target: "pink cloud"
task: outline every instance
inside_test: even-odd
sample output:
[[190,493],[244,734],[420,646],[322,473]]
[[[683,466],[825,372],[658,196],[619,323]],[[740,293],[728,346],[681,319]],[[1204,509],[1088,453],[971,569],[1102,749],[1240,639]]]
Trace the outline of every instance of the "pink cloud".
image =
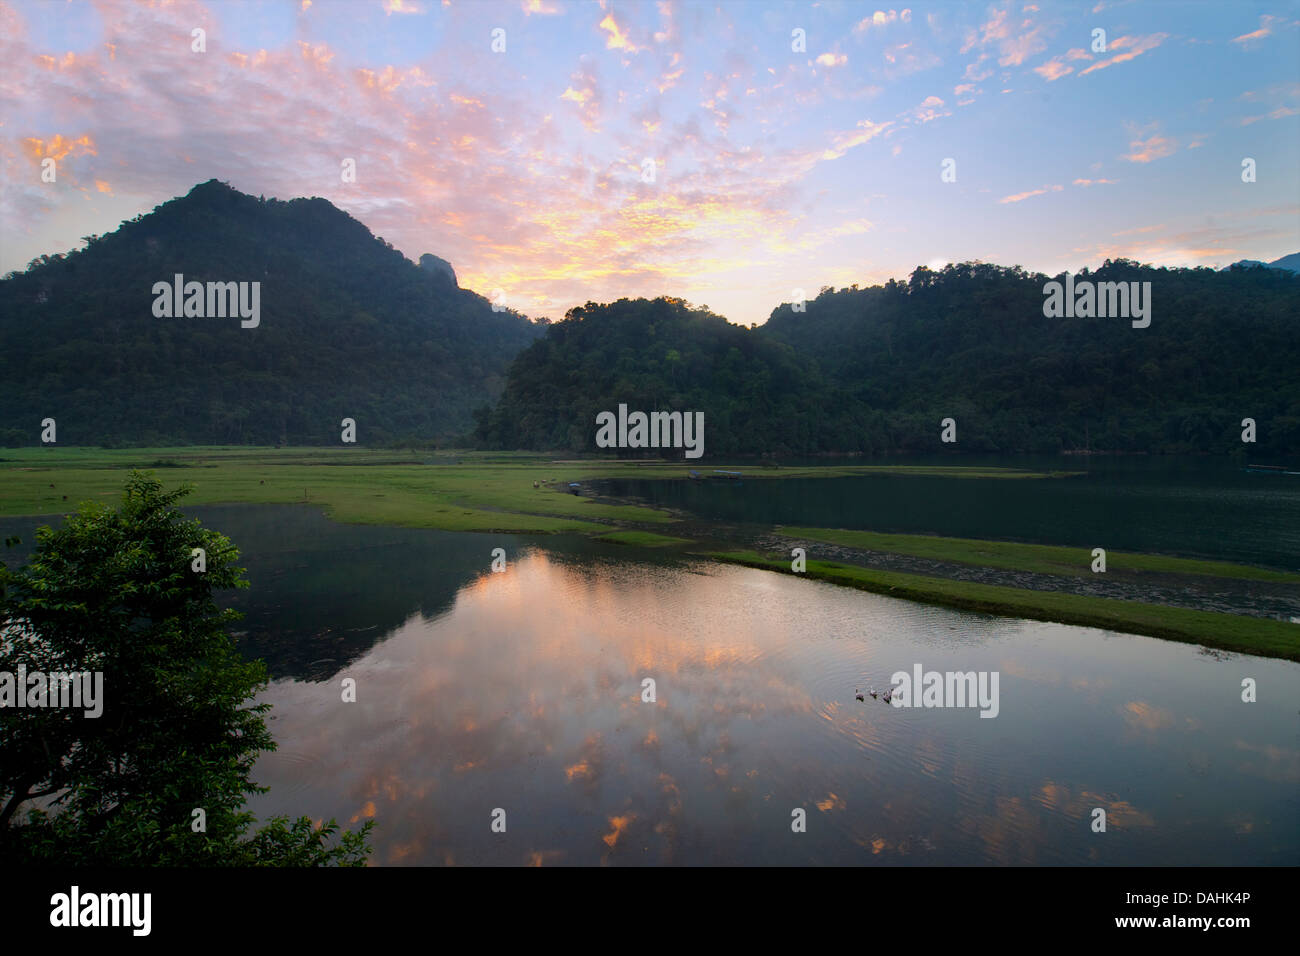
[[1042,65],[1034,68],[1034,71],[1050,82],[1058,79],[1073,72],[1073,68],[1066,65],[1058,58],[1048,61]]
[[1274,24],[1279,22],[1284,18],[1263,14],[1260,18],[1260,27],[1254,31],[1233,38],[1231,42],[1244,45],[1249,44],[1253,41],[1261,39],[1270,35]]
[[1170,138],[1154,134],[1145,139],[1138,136],[1130,142],[1130,152],[1120,157],[1130,162],[1147,163],[1173,154],[1177,148],[1177,142]]
[[1159,46],[1170,35],[1163,33],[1158,33],[1143,37],[1123,36],[1113,41],[1110,45],[1110,50],[1131,48],[1106,60],[1099,61],[1082,70],[1078,76],[1083,76],[1094,71],[1106,68],[1112,65],[1130,61],[1144,53]]
[[1022,12],[1027,15],[1017,21],[1012,19],[1009,6],[1001,9],[992,8],[986,21],[977,29],[968,31],[960,52],[965,53],[975,49],[982,49],[981,60],[989,55],[987,48],[994,48],[998,64],[1003,67],[1022,65],[1029,57],[1046,49],[1046,36],[1051,32],[1047,23],[1036,23],[1029,14],[1037,12],[1037,7],[1026,7]]
[[1027,191],[1007,196],[998,200],[999,204],[1005,204],[1021,202],[1026,199],[1051,192],[1060,192],[1065,188],[1061,185],[1051,185],[1041,188]]

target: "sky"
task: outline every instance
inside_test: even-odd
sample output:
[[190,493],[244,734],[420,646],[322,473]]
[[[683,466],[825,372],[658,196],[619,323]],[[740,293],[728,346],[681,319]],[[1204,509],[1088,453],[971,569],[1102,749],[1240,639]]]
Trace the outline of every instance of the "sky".
[[[427,251],[451,261],[461,284],[534,317],[560,318],[573,305],[641,296],[675,295],[743,324],[762,323],[779,304],[821,289],[905,279],[916,266],[975,260],[1054,274],[1124,257],[1158,265],[1224,265],[1242,258],[1271,260],[1300,250],[1300,2],[946,2],[886,7],[871,3],[694,2],[381,0],[92,0],[0,0],[0,272],[22,269],[35,256],[65,251],[214,177],[254,196],[327,198],[414,260]],[[46,158],[55,159],[55,182],[41,179]]]

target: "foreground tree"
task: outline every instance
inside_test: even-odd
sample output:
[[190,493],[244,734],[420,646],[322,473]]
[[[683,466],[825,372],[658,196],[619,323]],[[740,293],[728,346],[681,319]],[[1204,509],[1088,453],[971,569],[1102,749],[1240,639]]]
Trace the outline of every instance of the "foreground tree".
[[370,825],[342,834],[333,819],[318,829],[309,818],[275,818],[251,834],[254,817],[243,809],[247,795],[266,791],[249,778],[259,753],[276,747],[263,718],[270,705],[251,703],[269,679],[264,663],[242,660],[227,629],[239,614],[216,606],[215,591],[248,586],[231,542],[173,507],[189,488],[166,492],[153,476],[131,472],[120,509],[88,502],[59,529],[41,528],[29,563],[16,571],[0,568],[0,675],[102,672],[102,713],[96,718],[72,707],[17,707],[0,682],[0,861],[36,864],[279,866],[364,864]]

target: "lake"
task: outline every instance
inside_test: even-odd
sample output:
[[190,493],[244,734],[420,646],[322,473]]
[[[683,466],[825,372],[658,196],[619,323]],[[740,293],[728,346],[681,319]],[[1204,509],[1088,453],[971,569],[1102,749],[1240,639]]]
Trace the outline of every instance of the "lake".
[[[376,821],[374,865],[932,864],[1293,865],[1300,863],[1300,754],[1295,737],[1300,665],[1096,630],[945,610],[782,575],[565,537],[532,538],[334,524],[307,506],[224,506],[187,509],[238,543],[253,587],[231,599],[244,613],[241,649],[267,660],[275,680],[264,693],[279,751],[262,756],[253,776],[271,790],[249,801],[254,813]],[[975,708],[895,708],[854,691],[885,690],[894,671],[924,670],[998,673],[998,716],[986,720]],[[1241,702],[1242,678],[1258,681],[1258,702]],[[508,555],[504,573],[488,570],[496,547]],[[1106,833],[1090,829],[1096,807],[1107,811]],[[342,702],[343,679],[356,681],[356,703]],[[6,533],[31,529],[32,519],[7,519]],[[655,681],[655,702],[642,701],[644,679]],[[796,809],[806,814],[805,832],[791,831]],[[505,833],[491,829],[497,810],[504,811]]]
[[[253,811],[376,821],[376,864],[1295,864],[1300,861],[1300,758],[1295,735],[1300,666],[1097,630],[955,612],[755,570],[660,556],[580,539],[541,539],[333,525],[306,507],[195,509],[242,545],[255,589],[238,595],[248,613],[246,643],[281,673],[266,693],[280,750],[261,759],[255,776],[272,790],[251,803]],[[988,720],[973,709],[897,709],[853,691],[885,690],[892,672],[926,670],[999,672],[999,713]],[[1259,702],[1241,703],[1243,677],[1259,681]],[[507,571],[490,573],[491,548],[507,552]],[[1091,812],[1106,808],[1107,832],[1091,832]],[[356,703],[341,702],[342,678],[356,680]],[[790,830],[795,808],[807,813],[806,833]],[[655,680],[656,702],[641,701],[644,678]],[[490,829],[496,809],[505,810],[505,833]]]
[[[756,466],[744,470],[758,480],[684,480],[674,480],[612,479],[589,483],[603,494],[631,498],[715,521],[874,530],[884,532],[923,533],[1182,555],[1300,570],[1300,477],[1244,472],[1241,463],[1212,459],[1009,456],[1001,458],[907,459],[906,464],[988,465],[1043,470],[1087,471],[1078,477],[1024,480],[889,476],[763,480],[772,471]],[[698,465],[700,473],[709,474],[712,468]]]

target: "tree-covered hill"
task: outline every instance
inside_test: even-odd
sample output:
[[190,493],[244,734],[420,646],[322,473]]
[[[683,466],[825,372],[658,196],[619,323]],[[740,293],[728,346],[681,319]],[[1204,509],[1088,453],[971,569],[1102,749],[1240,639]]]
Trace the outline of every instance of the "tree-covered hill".
[[[616,413],[621,402],[631,411],[704,412],[705,455],[768,452],[811,454],[834,450],[838,441],[836,429],[849,426],[829,403],[827,385],[812,363],[788,347],[672,297],[652,300],[638,299],[576,307],[515,359],[503,397],[494,409],[480,413],[476,437],[488,447],[595,450],[596,415],[604,410]],[[650,457],[660,454],[658,450],[627,448],[623,456]]]
[[[594,449],[596,412],[618,407],[706,411],[706,453],[791,454],[926,452],[1053,452],[1085,449],[1142,453],[1243,453],[1256,460],[1300,453],[1300,275],[1273,268],[1157,269],[1122,260],[1074,276],[1078,282],[1151,282],[1151,325],[1135,329],[1128,318],[1046,318],[1043,311],[1046,276],[976,262],[915,271],[909,280],[863,289],[825,290],[800,313],[787,304],[775,309],[766,325],[750,331],[666,298],[578,308],[517,358],[499,406],[480,417],[477,435],[487,445],[499,447]],[[947,417],[957,421],[957,444],[942,444],[940,422]],[[1257,444],[1240,442],[1244,418],[1256,420]]]
[[[849,390],[854,404],[913,420],[923,442],[904,441],[902,449],[923,447],[943,416],[957,419],[960,450],[1045,451],[1091,449],[1150,453],[1246,451],[1257,458],[1300,452],[1300,275],[1269,268],[1235,268],[1223,274],[1210,269],[1156,269],[1121,260],[1075,276],[1075,281],[1151,282],[1151,325],[1136,329],[1124,318],[1046,318],[1043,313],[1045,276],[984,264],[949,265],[937,273],[920,267],[906,284],[823,292],[801,315],[787,305],[776,309],[760,332],[815,359],[828,376]],[[1257,421],[1257,445],[1245,446],[1240,441],[1244,417]]]
[[[0,285],[0,444],[39,443],[43,418],[55,418],[59,444],[338,443],[342,418],[354,418],[358,443],[452,436],[466,431],[474,408],[498,396],[510,360],[542,330],[513,311],[493,312],[487,299],[457,287],[450,264],[429,255],[419,267],[325,199],[263,200],[212,180],[66,255],[44,256]],[[155,317],[153,284],[172,281],[179,272],[186,282],[260,282],[260,323],[245,329],[239,317]]]

